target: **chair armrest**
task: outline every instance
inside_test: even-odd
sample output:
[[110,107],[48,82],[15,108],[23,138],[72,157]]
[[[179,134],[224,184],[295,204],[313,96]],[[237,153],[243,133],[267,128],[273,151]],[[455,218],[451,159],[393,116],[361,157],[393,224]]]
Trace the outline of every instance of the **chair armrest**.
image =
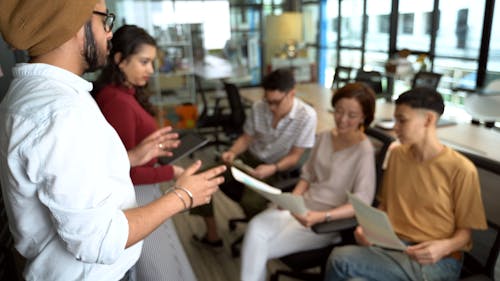
[[327,222],[319,223],[312,226],[312,230],[316,233],[324,233],[337,232],[354,228],[357,226],[357,222],[356,218],[352,217],[354,218],[349,218],[343,219]]

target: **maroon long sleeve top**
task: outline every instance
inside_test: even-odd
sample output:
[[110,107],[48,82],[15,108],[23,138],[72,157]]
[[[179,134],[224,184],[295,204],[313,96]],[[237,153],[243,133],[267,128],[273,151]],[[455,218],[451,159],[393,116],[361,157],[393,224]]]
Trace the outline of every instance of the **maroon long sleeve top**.
[[[108,85],[99,92],[96,97],[97,103],[106,119],[117,132],[123,142],[126,149],[129,150],[133,148],[149,135],[157,129],[157,124],[154,118],[139,104],[135,98],[135,89],[126,88],[122,86]],[[155,158],[144,165],[131,168],[130,175],[134,185],[159,183],[160,182],[167,181],[173,178],[173,167],[170,165],[160,166],[154,165],[159,161]]]

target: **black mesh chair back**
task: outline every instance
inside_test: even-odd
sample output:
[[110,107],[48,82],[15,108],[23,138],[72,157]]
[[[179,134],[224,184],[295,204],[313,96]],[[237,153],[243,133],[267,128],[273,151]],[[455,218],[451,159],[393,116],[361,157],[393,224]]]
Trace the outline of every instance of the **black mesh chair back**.
[[224,125],[224,130],[227,135],[235,135],[229,137],[232,138],[238,136],[243,133],[243,127],[246,117],[245,108],[240,95],[238,87],[234,84],[230,83],[224,83],[224,85],[230,110],[230,116],[228,124]]
[[500,162],[495,161],[487,158],[466,152],[461,152],[466,156],[474,163],[478,171],[481,187],[481,191],[489,228],[485,231],[472,230],[473,249],[465,254],[461,277],[465,280],[500,280],[500,262],[499,258],[500,244],[500,208],[496,200],[500,195],[500,191],[498,183],[500,182]]
[[354,68],[350,67],[342,66],[336,66],[331,87],[332,89],[336,89],[341,87],[350,82],[352,78],[351,79],[351,74]]
[[382,84],[382,75],[380,72],[376,71],[365,71],[361,69],[359,69],[356,74],[355,81],[360,82],[362,82],[366,84],[374,90],[377,95],[381,94],[383,93]]
[[412,88],[419,87],[425,87],[433,89],[437,89],[439,83],[442,76],[441,74],[432,72],[427,72],[421,71],[417,73],[416,73],[412,83]]

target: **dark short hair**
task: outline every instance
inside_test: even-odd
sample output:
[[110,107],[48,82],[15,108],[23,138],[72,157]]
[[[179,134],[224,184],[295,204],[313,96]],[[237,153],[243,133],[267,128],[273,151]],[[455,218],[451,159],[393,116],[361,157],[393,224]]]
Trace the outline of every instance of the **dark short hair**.
[[269,91],[273,91],[278,90],[278,91],[287,93],[295,87],[295,79],[293,74],[290,70],[286,69],[277,69],[264,77],[262,84],[264,90]]
[[353,98],[357,100],[361,106],[365,118],[363,125],[367,128],[374,119],[375,107],[375,93],[372,88],[361,82],[356,82],[354,83],[349,83],[342,87],[337,90],[334,94],[331,101],[332,107],[335,108],[336,103],[340,100],[344,98]]
[[430,110],[436,112],[439,116],[443,114],[444,110],[444,102],[442,97],[440,93],[433,89],[425,87],[417,87],[407,91],[400,95],[396,101],[396,105],[406,105],[414,109],[425,109]]

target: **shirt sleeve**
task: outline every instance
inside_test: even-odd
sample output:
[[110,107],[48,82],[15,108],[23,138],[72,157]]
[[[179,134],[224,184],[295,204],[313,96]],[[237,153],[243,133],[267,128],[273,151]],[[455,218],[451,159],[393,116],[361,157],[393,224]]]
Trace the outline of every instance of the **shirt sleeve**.
[[373,201],[375,193],[376,187],[376,174],[374,150],[370,143],[369,145],[365,146],[366,148],[358,152],[359,160],[356,166],[357,172],[354,183],[354,188],[353,193],[357,196],[367,204],[371,205]]
[[487,228],[485,213],[481,196],[480,184],[476,168],[468,160],[457,173],[453,185],[455,187],[453,191],[453,196],[455,204],[455,213],[456,225],[460,228],[483,229]]
[[313,110],[303,110],[304,116],[302,116],[303,120],[301,128],[300,133],[295,142],[294,146],[298,147],[307,148],[313,147],[315,139],[315,133],[317,125],[317,113]]
[[106,119],[109,123],[116,131],[120,137],[126,149],[129,150],[133,148],[140,142],[136,138],[137,133],[136,130],[137,126],[138,126],[136,117],[134,112],[130,105],[124,102],[119,99],[115,99],[113,103],[109,103],[104,106],[101,106],[101,110]]
[[256,135],[255,134],[255,115],[257,114],[258,110],[258,102],[257,102],[252,105],[252,109],[249,115],[246,119],[243,127],[243,131],[249,135],[252,136]]
[[[38,198],[47,208],[47,214],[53,222],[53,227],[59,239],[64,243],[66,250],[78,260],[89,263],[113,264],[123,252],[128,238],[128,222],[122,210],[136,206],[133,187],[128,174],[130,168],[126,151],[116,133],[105,121],[96,108],[74,108],[74,107],[51,117],[46,128],[41,131],[33,146],[34,153],[27,167],[28,174],[41,183],[37,193]],[[44,167],[39,169],[33,167]]]
[[[100,108],[102,112],[110,124],[117,132],[127,150],[130,150],[137,146],[142,140],[137,138],[137,126],[139,126],[136,115],[137,114],[127,102],[120,99],[115,99],[113,103],[108,103]],[[173,179],[173,167],[170,165],[155,167],[156,159],[154,159],[143,166],[133,167],[131,169],[130,174],[132,181],[135,185],[159,183]]]

